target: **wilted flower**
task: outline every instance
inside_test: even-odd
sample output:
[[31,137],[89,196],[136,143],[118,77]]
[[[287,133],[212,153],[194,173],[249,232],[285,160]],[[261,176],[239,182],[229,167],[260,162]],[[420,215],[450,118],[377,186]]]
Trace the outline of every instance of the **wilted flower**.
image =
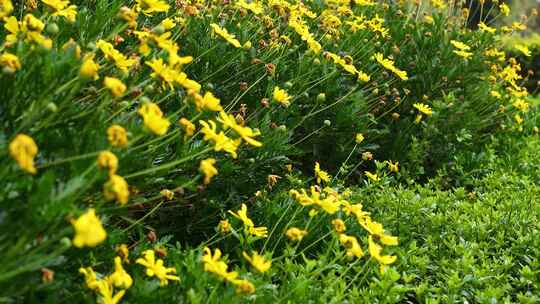
[[115,124],[110,126],[107,130],[107,134],[109,143],[114,147],[124,147],[128,144],[127,134],[126,130],[122,127],[118,125]]

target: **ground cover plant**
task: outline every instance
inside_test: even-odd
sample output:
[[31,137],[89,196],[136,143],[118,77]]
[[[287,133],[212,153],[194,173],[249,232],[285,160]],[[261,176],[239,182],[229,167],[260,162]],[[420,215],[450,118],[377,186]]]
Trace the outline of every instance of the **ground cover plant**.
[[[61,303],[173,303],[422,302],[539,302],[538,215],[537,103],[524,85],[530,85],[518,60],[502,51],[504,37],[525,30],[528,19],[497,27],[497,17],[511,14],[508,5],[494,1],[477,5],[448,1],[295,1],[39,0],[0,0],[0,163],[0,302]],[[525,57],[530,51],[524,44],[515,48]]]

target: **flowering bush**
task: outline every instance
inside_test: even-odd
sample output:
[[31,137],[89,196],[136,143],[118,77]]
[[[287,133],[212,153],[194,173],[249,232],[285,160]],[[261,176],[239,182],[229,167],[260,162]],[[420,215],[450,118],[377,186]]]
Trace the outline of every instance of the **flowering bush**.
[[[481,22],[474,32],[464,27],[470,11],[441,0],[432,0],[427,7],[405,1],[226,1],[107,0],[83,1],[54,0],[0,1],[0,112],[3,126],[1,136],[0,240],[0,299],[10,301],[58,302],[67,299],[99,303],[142,302],[273,302],[312,299],[373,299],[402,300],[406,290],[393,266],[398,261],[399,235],[384,228],[386,214],[363,202],[361,194],[405,181],[410,182],[432,176],[460,149],[478,150],[490,135],[504,129],[523,131],[530,107],[517,61],[498,49],[501,36],[524,28],[518,23],[499,29]],[[500,4],[500,13],[508,15],[508,6]]]

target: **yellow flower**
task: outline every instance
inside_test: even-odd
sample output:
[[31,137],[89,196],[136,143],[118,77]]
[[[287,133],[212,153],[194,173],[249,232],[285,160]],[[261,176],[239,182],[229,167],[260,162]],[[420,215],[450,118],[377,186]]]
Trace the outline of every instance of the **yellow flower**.
[[308,216],[310,217],[314,217],[319,214],[319,210],[313,209],[312,209],[308,212]]
[[338,233],[342,233],[346,230],[346,226],[344,222],[340,219],[335,219],[331,222],[334,227],[334,228]]
[[52,40],[42,35],[41,33],[45,27],[45,24],[39,19],[35,17],[31,14],[26,14],[20,23],[15,16],[8,17],[4,17],[3,20],[5,23],[4,27],[7,31],[7,35],[5,40],[8,44],[12,44],[16,42],[19,38],[25,38],[29,42],[33,42],[37,44],[46,49],[52,49]]
[[356,143],[359,144],[364,141],[365,138],[363,134],[361,133],[357,133],[355,139]]
[[527,25],[524,24],[519,22],[513,22],[512,25],[512,29],[516,30],[517,31],[523,31],[527,29]]
[[251,226],[249,227],[248,228],[248,233],[256,237],[265,238],[268,236],[268,231],[267,227],[255,227]]
[[107,130],[107,134],[109,143],[114,147],[124,147],[128,144],[127,134],[126,130],[122,127],[118,125],[115,124],[110,126]]
[[158,78],[169,85],[170,88],[173,89],[173,83],[175,83],[180,74],[173,68],[164,63],[163,59],[159,58],[160,59],[153,59],[145,63],[152,68],[153,72],[151,75],[154,78]]
[[224,110],[220,104],[220,100],[214,96],[211,92],[207,92],[202,96],[196,93],[192,95],[194,99],[198,110],[202,109],[206,109],[210,111],[219,112]]
[[523,99],[515,99],[517,100],[513,102],[512,105],[519,110],[526,113],[529,109],[529,103],[528,103]]
[[174,281],[178,281],[181,279],[176,275],[176,269],[171,267],[169,268],[165,268],[163,259],[155,259],[155,254],[154,250],[147,250],[142,253],[144,258],[138,258],[135,263],[142,265],[146,267],[146,274],[150,277],[156,276],[160,281],[160,285],[163,286],[168,285],[168,280]]
[[80,267],[82,268],[79,268],[79,273],[83,274],[85,278],[85,283],[88,288],[92,290],[97,290],[99,285],[98,283],[97,276],[93,269],[90,267],[84,268]]
[[388,167],[391,172],[397,173],[399,170],[399,162],[392,163],[394,162],[391,161],[387,161]]
[[471,47],[466,44],[456,40],[451,40],[450,42],[457,50],[452,51],[457,55],[465,59],[470,59],[468,58],[472,57],[473,53],[469,52],[471,49]]
[[145,14],[147,15],[151,15],[154,13],[166,12],[168,11],[170,7],[165,1],[157,0],[136,0],[137,6],[136,4],[137,11],[141,11]]
[[53,16],[60,16],[65,17],[68,21],[72,23],[75,22],[76,17],[77,13],[77,7],[74,5],[69,5],[69,1],[65,0],[42,0],[43,3],[50,7],[54,11]]
[[494,90],[490,92],[490,95],[495,98],[497,99],[501,99],[502,97],[502,95],[497,91]]
[[42,21],[31,14],[27,14],[23,17],[23,21],[21,26],[23,30],[33,31],[38,32],[38,33],[43,31],[45,27],[45,25]]
[[12,70],[12,71],[16,71],[21,69],[21,64],[18,57],[17,56],[6,52],[0,55],[0,66],[3,66],[8,68]]
[[431,4],[434,8],[441,9],[447,8],[446,7],[446,3],[442,0],[430,0]]
[[167,189],[163,189],[160,191],[160,195],[163,197],[168,201],[174,199],[174,192],[170,190]]
[[107,59],[114,61],[116,66],[125,73],[127,73],[128,69],[138,61],[134,59],[127,59],[122,53],[115,49],[113,45],[105,41],[100,39],[97,43],[97,47],[101,50]]
[[528,47],[524,45],[518,44],[514,45],[514,47],[522,53],[527,57],[533,56],[532,55],[532,54]]
[[17,18],[13,16],[9,16],[11,17],[4,17],[3,20],[5,22],[4,27],[7,31],[6,35],[6,39],[5,37],[7,43],[13,43],[17,41],[19,34],[21,31]]
[[116,247],[115,251],[125,262],[129,262],[129,249],[127,245],[125,244],[120,244],[120,245]]
[[259,2],[249,2],[249,3],[244,0],[237,0],[235,4],[236,7],[242,8],[250,11],[256,15],[258,15],[262,14],[264,10],[262,4]]
[[142,105],[138,112],[143,118],[144,123],[147,128],[157,135],[164,135],[167,131],[170,125],[169,119],[163,117],[163,113],[157,104],[149,102],[151,103],[146,103]]
[[325,171],[320,169],[320,165],[317,161],[315,164],[314,172],[315,170],[315,176],[318,184],[319,183],[320,185],[321,181],[328,182],[330,181],[330,175]]
[[[66,51],[67,52],[73,52],[76,58],[79,59],[81,58],[81,49],[79,45],[77,44],[73,38],[71,38],[62,46],[62,50]],[[93,55],[92,53],[90,56]]]
[[306,230],[302,230],[298,228],[294,227],[293,228],[289,228],[285,233],[288,238],[292,241],[301,241],[305,235],[307,235],[308,232]]
[[105,77],[104,82],[104,86],[109,89],[114,97],[118,97],[122,96],[125,92],[127,88],[125,84],[120,80],[116,78],[112,77]]
[[413,107],[419,111],[419,113],[416,118],[414,123],[419,123],[422,118],[422,114],[426,115],[427,116],[431,116],[433,113],[432,109],[427,105],[422,103],[417,103],[413,104]]
[[82,77],[86,78],[90,78],[94,80],[100,79],[98,73],[99,69],[99,65],[93,60],[93,56],[87,56],[83,61],[83,62],[80,68],[79,73]]
[[201,259],[204,265],[204,269],[206,272],[210,272],[215,274],[219,276],[227,281],[232,282],[237,279],[238,273],[236,272],[227,272],[228,265],[223,261],[221,261],[221,252],[217,247],[215,250],[214,255],[212,255],[211,249],[207,247],[204,248],[204,253]]
[[212,23],[210,25],[214,33],[222,37],[223,38],[232,45],[237,48],[241,48],[241,44],[237,39],[236,40],[234,35],[230,34],[226,29],[219,27],[219,25]]
[[515,114],[514,119],[518,125],[522,124],[524,121],[524,120],[519,114]]
[[510,7],[505,3],[501,3],[499,6],[500,12],[505,16],[509,16],[510,12]]
[[27,172],[36,175],[37,171],[34,165],[34,159],[38,152],[38,148],[36,144],[32,138],[24,134],[19,134],[9,143],[9,152],[11,156],[18,164],[23,170]]
[[359,222],[362,227],[368,231],[370,235],[373,235],[377,237],[383,244],[391,246],[394,246],[398,244],[398,238],[394,236],[388,235],[384,232],[383,225],[379,223],[374,221],[369,217],[363,217]]
[[12,3],[11,0],[0,0],[0,19],[4,19],[2,18],[7,17],[10,15],[14,8]]
[[252,220],[248,217],[247,212],[247,207],[245,204],[241,204],[241,209],[236,212],[234,212],[230,210],[228,212],[235,217],[242,221],[244,226],[245,226],[247,232],[251,235],[258,237],[267,237],[267,228],[265,227],[255,227],[255,225]]
[[204,182],[204,184],[209,184],[211,180],[214,176],[218,174],[218,170],[214,167],[215,162],[217,161],[213,158],[210,158],[203,160],[200,162],[200,166],[199,170],[205,175]]
[[218,227],[219,231],[224,234],[229,233],[231,231],[231,227],[230,222],[226,219],[220,221]]
[[109,177],[109,181],[104,184],[104,196],[106,200],[116,200],[120,205],[124,205],[128,202],[129,198],[129,190],[128,185],[124,178],[118,175],[114,174]]
[[165,29],[167,31],[172,29],[176,26],[176,22],[172,19],[170,18],[166,18],[161,21],[161,24]]
[[352,63],[352,59],[349,55],[345,58],[343,58],[338,55],[328,51],[327,50],[324,54],[324,58],[331,60],[337,65],[341,66],[345,71],[353,75],[357,75],[358,76],[358,80],[361,81],[366,82],[370,80],[370,77],[365,72],[357,70],[355,66]]
[[246,260],[258,271],[262,273],[263,273],[269,270],[271,266],[272,263],[270,259],[270,261],[266,261],[263,256],[259,255],[257,252],[252,252],[252,257],[251,257],[245,252],[243,252],[243,255]]
[[120,8],[119,17],[126,21],[131,29],[135,29],[137,26],[137,20],[138,14],[133,10],[126,6],[124,6]]
[[394,61],[387,59],[384,58],[382,53],[377,53],[373,55],[373,58],[386,69],[392,72],[402,80],[406,80],[408,79],[407,72],[399,69],[394,65]]
[[181,118],[179,121],[179,124],[183,126],[185,130],[185,137],[192,137],[196,129],[195,125],[192,122],[185,118]]
[[132,278],[131,277],[125,270],[122,265],[121,258],[117,256],[114,260],[115,265],[115,269],[114,273],[113,273],[107,277],[107,281],[108,281],[114,286],[122,289],[126,289],[130,288],[133,282]]
[[375,182],[379,181],[380,179],[377,174],[374,174],[368,171],[364,171],[364,173],[366,176],[367,177],[371,180]]
[[339,236],[339,240],[341,244],[347,248],[347,256],[361,258],[364,254],[364,253],[356,238],[353,236],[349,236],[345,234],[340,234]]
[[495,33],[496,31],[496,29],[488,26],[483,22],[480,22],[478,25],[479,28],[481,32]]
[[233,280],[232,283],[237,287],[236,289],[236,293],[239,294],[250,294],[255,292],[255,288],[253,284],[246,280],[243,279],[239,280]]
[[368,247],[370,255],[380,264],[384,266],[391,264],[395,262],[397,258],[396,256],[385,255],[381,255],[382,250],[382,246],[381,246],[377,244],[373,241],[373,237],[370,235],[368,238]]
[[185,88],[188,92],[192,91],[193,92],[199,92],[201,88],[201,85],[197,82],[193,80],[188,78],[186,74],[183,72],[181,72],[178,77],[177,76],[176,82]]
[[273,99],[277,102],[287,107],[290,105],[291,96],[289,96],[287,92],[283,89],[282,89],[277,86],[274,88],[273,95]]
[[220,151],[222,150],[229,153],[234,158],[238,157],[236,151],[241,142],[241,138],[233,140],[226,136],[223,130],[216,134],[216,125],[214,121],[210,120],[207,122],[201,120],[199,123],[204,127],[200,130],[204,135],[204,140],[211,140],[215,143],[214,150],[216,151]]
[[246,204],[242,204],[241,207],[241,209],[236,212],[236,213],[230,210],[228,212],[235,217],[241,220],[245,226],[252,227],[254,226],[254,224],[252,220],[248,217],[247,212],[247,208]]
[[103,151],[99,153],[97,161],[98,167],[101,168],[108,169],[109,175],[113,175],[117,172],[118,166],[118,158],[112,152],[108,151]]
[[325,188],[325,192],[327,192],[327,196],[323,199],[321,199],[321,194],[313,185],[310,189],[312,195],[308,195],[305,189],[303,189],[299,192],[294,189],[290,190],[290,195],[295,198],[300,205],[305,206],[315,205],[319,207],[329,214],[333,214],[337,212],[342,202],[339,198],[339,195],[332,194],[326,190],[330,188]]
[[230,128],[234,130],[245,142],[253,146],[258,147],[262,146],[262,143],[252,138],[260,135],[260,132],[258,130],[254,130],[250,128],[239,125],[233,115],[228,114],[222,111],[218,114],[220,115],[217,120],[223,124],[224,128]]
[[468,59],[472,57],[473,53],[465,51],[455,50],[453,52],[460,57],[465,58],[463,59]]
[[101,304],[116,304],[120,302],[125,293],[125,290],[120,290],[118,293],[114,294],[114,289],[111,283],[110,283],[105,280],[99,280],[97,284],[97,286],[98,292],[101,297]]
[[456,48],[463,51],[468,51],[472,48],[466,44],[462,42],[455,40],[451,40],[450,43]]
[[75,220],[71,220],[71,224],[73,225],[75,232],[75,236],[72,241],[74,246],[80,248],[86,246],[90,247],[94,247],[103,242],[106,238],[107,234],[102,225],[93,208],[89,208],[87,212]]

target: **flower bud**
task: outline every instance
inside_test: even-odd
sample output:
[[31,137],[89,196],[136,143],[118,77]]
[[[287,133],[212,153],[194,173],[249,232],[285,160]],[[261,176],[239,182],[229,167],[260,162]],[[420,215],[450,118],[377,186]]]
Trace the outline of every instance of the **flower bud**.
[[47,107],[48,110],[54,113],[55,113],[59,110],[58,109],[57,105],[53,102],[49,102],[46,107]]
[[164,26],[160,24],[160,25],[157,26],[152,29],[152,32],[157,35],[160,35],[164,33],[165,31],[165,30]]
[[64,237],[60,240],[60,244],[65,247],[68,248],[72,246],[71,240],[69,238],[65,237]]
[[326,94],[324,93],[319,93],[317,96],[317,102],[320,103],[325,102],[326,100]]
[[47,34],[54,35],[58,34],[59,30],[59,28],[57,24],[55,23],[52,23],[48,24],[45,30]]
[[293,83],[289,81],[287,81],[286,83],[285,81],[284,87],[287,89],[289,89],[293,87]]

